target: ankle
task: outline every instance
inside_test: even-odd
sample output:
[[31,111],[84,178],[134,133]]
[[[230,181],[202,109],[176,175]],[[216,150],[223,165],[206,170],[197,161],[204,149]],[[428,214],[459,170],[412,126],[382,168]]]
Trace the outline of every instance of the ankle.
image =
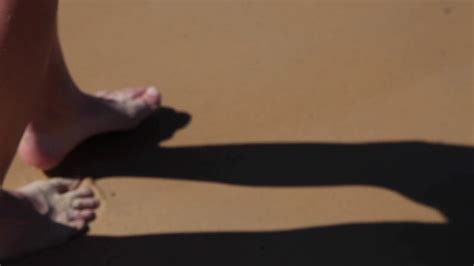
[[30,124],[33,128],[42,130],[49,129],[54,130],[55,127],[63,125],[70,122],[78,117],[87,110],[87,106],[90,102],[91,96],[87,95],[76,89],[61,89],[63,93],[59,94],[51,95],[46,102],[39,103]]

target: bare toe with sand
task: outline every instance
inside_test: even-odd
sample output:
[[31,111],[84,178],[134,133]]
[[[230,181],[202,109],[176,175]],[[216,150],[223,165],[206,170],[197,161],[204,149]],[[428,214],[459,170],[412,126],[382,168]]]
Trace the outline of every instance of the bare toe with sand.
[[83,187],[79,188],[79,180],[55,178],[47,181],[36,181],[15,191],[8,191],[0,190],[0,260],[13,258],[62,243],[85,230],[89,222],[95,218],[95,211],[99,206],[99,201],[95,198],[91,189]]

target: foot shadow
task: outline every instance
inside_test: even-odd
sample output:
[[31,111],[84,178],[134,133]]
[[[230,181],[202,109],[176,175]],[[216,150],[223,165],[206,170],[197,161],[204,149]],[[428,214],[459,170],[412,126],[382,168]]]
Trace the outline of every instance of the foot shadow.
[[[187,126],[191,120],[191,116],[185,112],[180,112],[168,107],[161,107],[159,111],[153,113],[142,123],[135,129],[130,131],[106,133],[95,136],[85,141],[71,152],[60,165],[54,169],[44,172],[49,176],[62,176],[66,177],[75,176],[88,176],[97,177],[106,173],[127,172],[127,169],[140,158],[144,157],[159,148],[160,143],[172,138],[177,131]],[[105,166],[108,170],[102,171],[98,169]]]

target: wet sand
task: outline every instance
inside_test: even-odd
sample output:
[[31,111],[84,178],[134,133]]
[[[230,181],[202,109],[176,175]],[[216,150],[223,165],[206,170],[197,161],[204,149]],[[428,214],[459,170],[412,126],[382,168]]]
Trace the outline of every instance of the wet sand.
[[84,175],[102,199],[103,204],[89,234],[62,247],[45,251],[20,261],[18,265],[336,265],[344,264],[385,265],[419,265],[468,261],[473,222],[473,84],[472,1],[263,1],[247,2],[227,1],[100,1],[71,0],[60,3],[60,34],[70,68],[81,87],[90,92],[129,86],[155,84],[162,90],[166,107],[133,132],[103,135],[90,140],[73,152],[59,168],[45,174],[15,160],[6,180],[6,187],[15,187],[47,176]]

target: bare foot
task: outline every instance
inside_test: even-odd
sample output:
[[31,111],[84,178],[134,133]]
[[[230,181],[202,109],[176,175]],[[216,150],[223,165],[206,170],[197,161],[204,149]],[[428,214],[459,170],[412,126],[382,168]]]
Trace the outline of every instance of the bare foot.
[[99,205],[99,201],[95,199],[92,191],[87,188],[78,188],[80,181],[56,178],[45,181],[37,181],[19,189],[11,192],[0,190],[0,260],[8,259],[24,255],[28,253],[59,244],[84,231],[88,223],[95,218],[95,210]]
[[68,153],[84,140],[94,135],[106,132],[128,130],[135,127],[160,106],[161,98],[157,90],[153,87],[147,88],[136,88],[100,93],[95,96],[86,95],[81,93],[67,99],[60,103],[51,103],[38,112],[36,116],[28,126],[25,132],[19,147],[19,155],[27,163],[43,170],[52,169],[60,163]]

